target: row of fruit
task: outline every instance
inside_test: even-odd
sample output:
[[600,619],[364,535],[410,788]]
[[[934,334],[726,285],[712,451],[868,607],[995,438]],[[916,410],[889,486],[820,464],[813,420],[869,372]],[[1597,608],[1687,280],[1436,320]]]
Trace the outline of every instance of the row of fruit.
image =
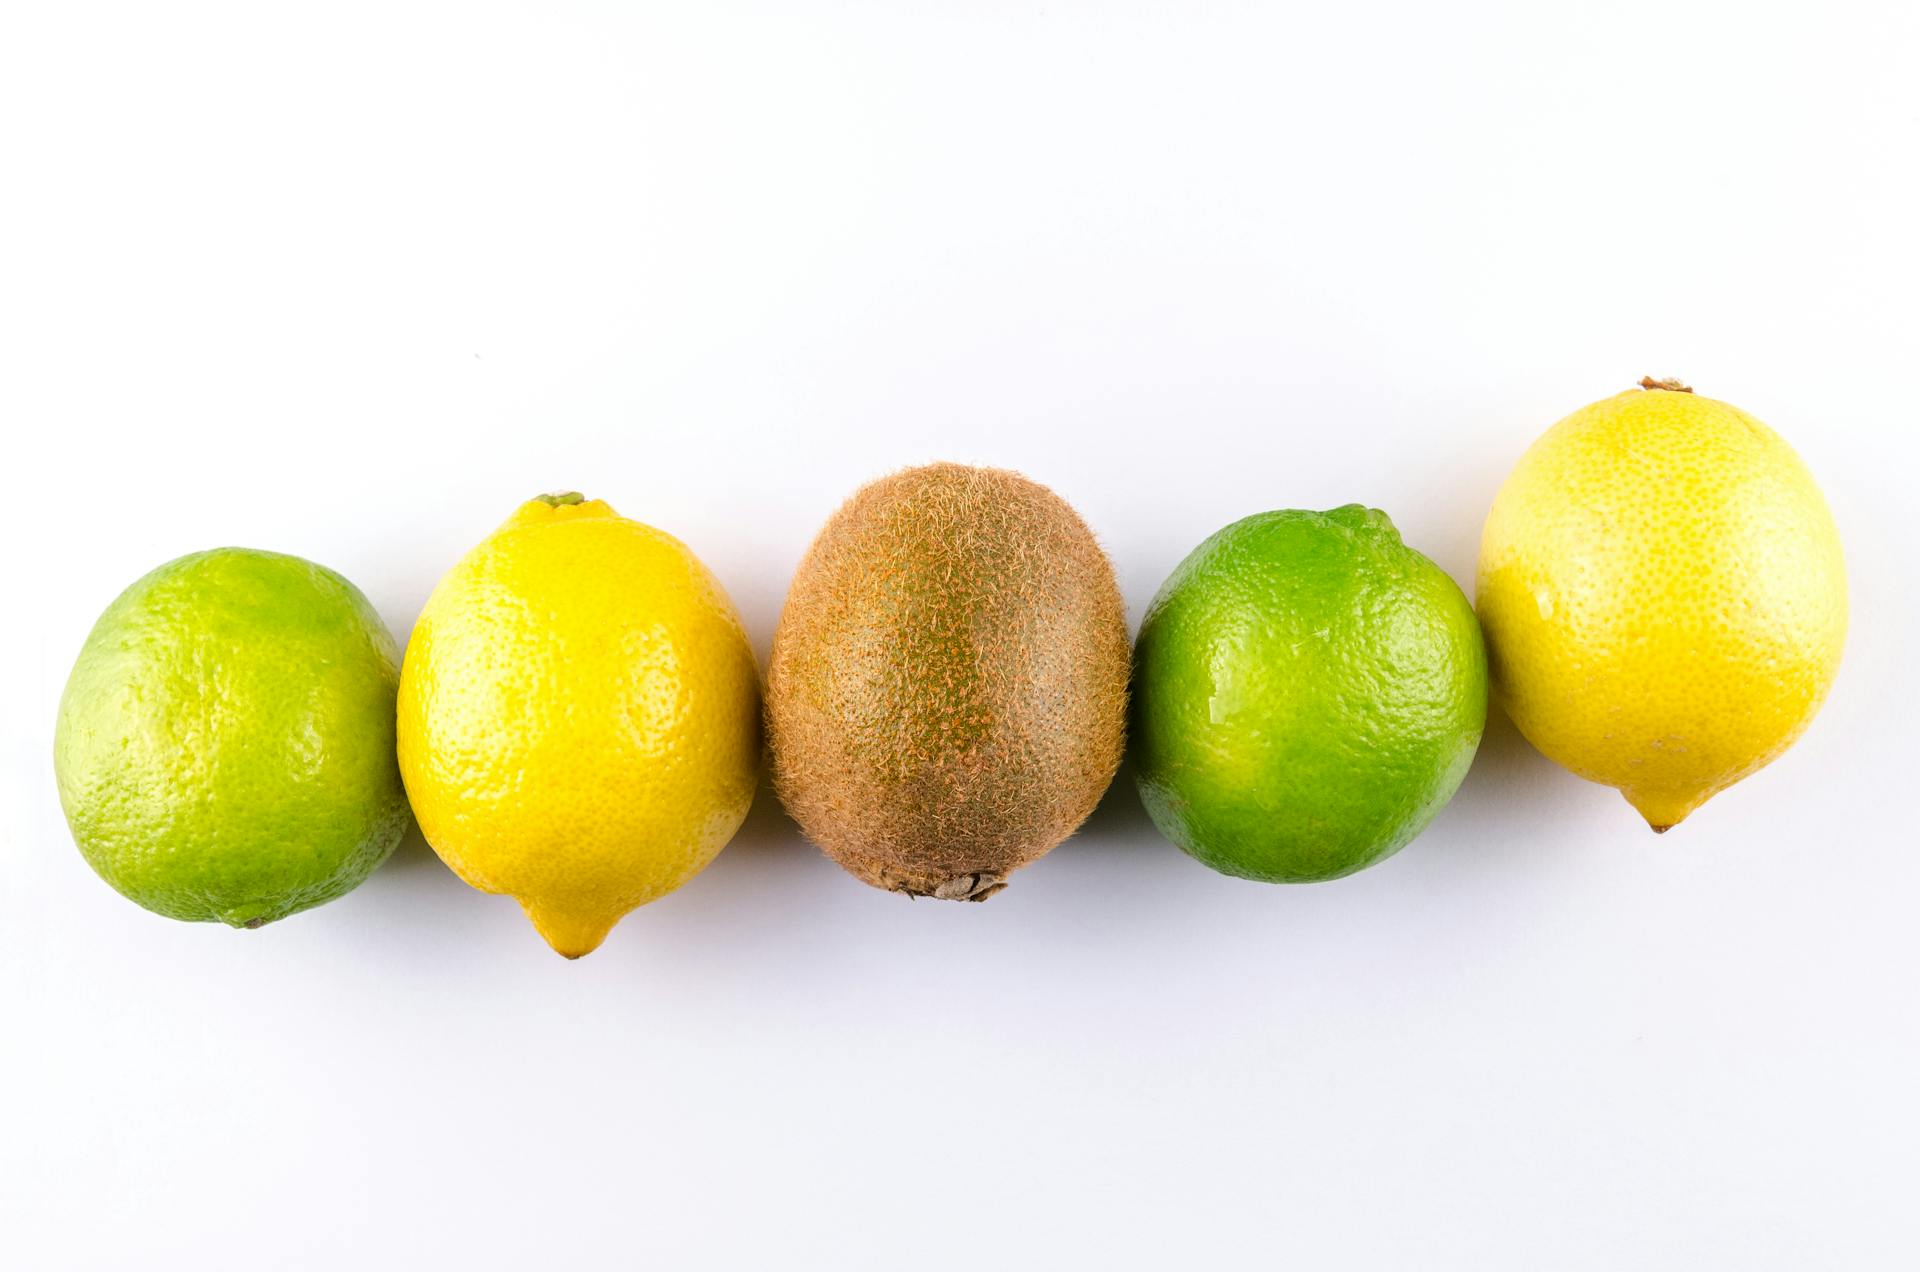
[[1193,550],[1157,593],[1131,650],[1113,568],[1077,513],[1049,490],[1008,471],[936,463],[873,481],[834,512],[801,561],[776,630],[765,683],[723,587],[679,540],[573,493],[532,499],[453,567],[430,596],[404,654],[360,592],[336,573],[295,557],[238,548],[198,553],[161,566],[119,595],[88,635],[61,702],[54,749],[61,801],[82,854],[113,887],[160,915],[254,927],[344,895],[373,872],[416,818],[429,845],[471,886],[516,897],[549,945],[571,958],[593,951],[623,914],[681,885],[714,857],[743,821],[767,756],[778,796],[809,838],[862,881],[911,896],[982,901],[1080,826],[1111,783],[1129,739],[1142,800],[1166,837],[1217,871],[1275,883],[1333,879],[1380,861],[1410,841],[1448,801],[1472,764],[1493,690],[1526,738],[1576,774],[1618,787],[1658,832],[1779,755],[1811,721],[1833,680],[1846,628],[1845,579],[1837,535],[1823,499],[1792,449],[1752,416],[1668,381],[1646,381],[1563,419],[1534,444],[1504,485],[1484,526],[1476,608],[1379,510],[1271,511],[1230,524]]

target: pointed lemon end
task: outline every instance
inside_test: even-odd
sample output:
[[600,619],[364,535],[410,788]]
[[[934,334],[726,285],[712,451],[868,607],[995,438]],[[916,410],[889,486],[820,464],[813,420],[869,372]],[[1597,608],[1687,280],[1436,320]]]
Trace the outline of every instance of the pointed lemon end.
[[1676,826],[1709,797],[1708,793],[1690,794],[1623,789],[1622,794],[1642,816],[1655,834],[1664,834]]
[[523,901],[523,909],[538,932],[554,951],[571,960],[581,958],[599,947],[620,916],[611,918],[568,911]]

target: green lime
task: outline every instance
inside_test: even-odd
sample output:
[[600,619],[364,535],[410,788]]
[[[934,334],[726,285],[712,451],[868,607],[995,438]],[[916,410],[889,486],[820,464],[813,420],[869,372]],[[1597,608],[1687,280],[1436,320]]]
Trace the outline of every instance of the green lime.
[[135,582],[106,609],[85,642],[62,697],[55,737],[55,766],[61,801],[76,843],[95,871],[130,900],[168,917],[255,927],[341,896],[364,880],[392,851],[410,820],[395,754],[398,653],[394,640],[364,596],[339,574],[294,556],[225,547],[176,559]]
[[1471,764],[1484,725],[1487,697],[1486,658],[1476,617],[1458,586],[1425,556],[1405,546],[1385,513],[1352,504],[1329,512],[1275,511],[1244,518],[1211,536],[1177,567],[1150,606],[1136,645],[1131,725],[1136,773],[1144,803],[1160,830],[1189,854],[1224,873],[1272,883],[1335,879],[1378,862],[1408,843],[1449,800]]

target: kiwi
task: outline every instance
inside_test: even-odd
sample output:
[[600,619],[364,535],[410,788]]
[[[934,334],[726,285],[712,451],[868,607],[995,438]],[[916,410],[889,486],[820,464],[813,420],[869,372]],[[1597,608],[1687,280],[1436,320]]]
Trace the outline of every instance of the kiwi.
[[1116,772],[1123,752],[1129,653],[1123,602],[1109,561],[1080,517],[1052,491],[1011,471],[941,463],[899,472],[863,487],[830,518],[801,562],[774,635],[766,706],[774,786],[805,834],[852,874],[873,886],[914,896],[980,901],[1002,889],[1010,872],[1038,858],[1072,833],[1091,812]]

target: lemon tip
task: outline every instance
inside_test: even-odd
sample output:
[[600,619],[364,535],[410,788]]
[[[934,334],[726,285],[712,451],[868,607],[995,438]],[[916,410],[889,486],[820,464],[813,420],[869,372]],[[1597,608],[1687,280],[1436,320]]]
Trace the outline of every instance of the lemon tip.
[[570,960],[576,960],[596,950],[602,943],[620,916],[606,917],[560,910],[522,900],[522,907],[540,935],[555,952]]

